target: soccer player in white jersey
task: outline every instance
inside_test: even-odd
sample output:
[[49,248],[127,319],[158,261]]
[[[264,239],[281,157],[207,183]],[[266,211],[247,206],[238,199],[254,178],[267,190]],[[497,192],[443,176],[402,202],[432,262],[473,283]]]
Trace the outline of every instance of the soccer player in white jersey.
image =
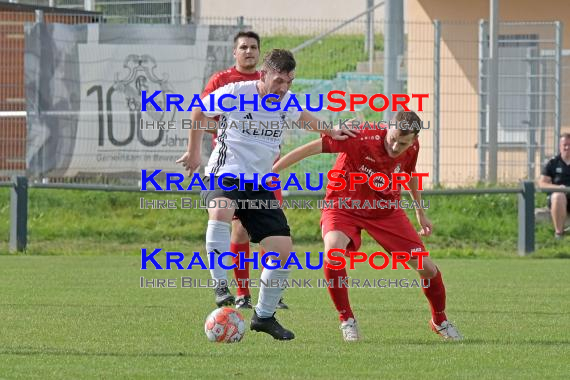
[[[357,135],[355,131],[334,129],[317,130],[318,120],[306,111],[299,111],[294,106],[283,112],[284,107],[291,95],[289,91],[293,80],[296,63],[292,53],[286,50],[274,49],[265,56],[259,80],[253,81],[232,83],[213,91],[216,102],[215,111],[192,111],[196,125],[205,125],[217,115],[221,115],[218,127],[218,142],[205,169],[206,177],[213,173],[218,177],[223,174],[244,175],[244,180],[253,180],[256,173],[259,180],[272,169],[272,164],[278,156],[284,130],[267,129],[258,127],[252,128],[246,123],[239,129],[225,126],[238,124],[242,121],[265,122],[289,120],[303,122],[307,129],[325,134],[336,140],[343,140]],[[293,248],[287,221],[282,209],[237,209],[216,207],[208,209],[209,218],[206,235],[206,252],[222,253],[230,250],[230,223],[235,212],[250,236],[253,243],[260,243],[264,250],[278,253],[278,260],[284,264]],[[262,271],[259,298],[249,327],[255,331],[264,332],[279,340],[289,340],[294,338],[294,333],[281,326],[274,316],[276,308],[284,289],[278,287],[264,286],[274,280],[282,281],[289,278],[290,270],[280,269]],[[261,186],[255,191],[252,183],[244,183],[245,191],[239,191],[239,181],[226,177],[222,180],[224,186],[236,185],[237,190],[221,190],[216,181],[215,190],[201,191],[202,198],[207,202],[214,199],[228,202],[242,200],[275,200],[274,192],[266,190]],[[192,173],[200,166],[200,153],[203,130],[197,128],[190,130],[188,150],[177,162],[182,163],[185,169]],[[275,94],[282,106],[280,111],[268,111],[258,103],[256,111],[253,104],[245,104],[244,111],[239,111],[239,100],[242,93],[246,100],[253,100],[255,94],[260,101],[265,95]],[[238,106],[236,111],[224,112],[217,103],[217,99],[224,94],[234,95],[238,100],[234,102],[225,97],[224,107]],[[217,264],[210,270],[212,278],[219,282],[227,279],[227,272]],[[232,296],[227,287],[215,288],[217,302]],[[203,98],[205,109],[210,109],[209,98]],[[205,178],[206,187],[210,188],[209,179]],[[266,105],[274,108],[275,103]]]

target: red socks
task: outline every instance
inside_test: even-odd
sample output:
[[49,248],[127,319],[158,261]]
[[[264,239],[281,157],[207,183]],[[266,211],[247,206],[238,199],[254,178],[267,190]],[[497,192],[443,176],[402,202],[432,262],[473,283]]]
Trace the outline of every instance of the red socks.
[[429,280],[429,286],[430,287],[422,288],[425,295],[429,302],[431,310],[433,320],[435,324],[440,325],[443,321],[447,320],[446,313],[445,315],[446,298],[445,286],[444,286],[442,278],[441,273],[438,268],[436,276],[428,280],[427,278],[422,277],[423,282],[422,285],[427,285]]
[[326,267],[326,264],[324,267],[324,274],[327,281],[333,280],[332,286],[327,287],[331,298],[338,312],[341,321],[346,321],[350,318],[354,318],[352,310],[350,306],[348,294],[348,288],[345,286],[339,287],[341,277],[346,279],[347,275],[346,269],[334,270]]
[[[324,266],[324,274],[327,281],[333,280],[333,286],[327,288],[330,296],[340,316],[342,322],[354,317],[350,304],[348,294],[348,290],[346,286],[339,287],[339,279],[347,277],[346,269],[336,270],[331,269]],[[448,318],[445,313],[446,299],[446,293],[444,284],[442,278],[439,268],[436,276],[428,280],[422,276],[423,284],[426,286],[429,280],[429,287],[423,288],[422,289],[430,305],[433,320],[435,324],[439,325]]]
[[249,277],[249,262],[245,262],[244,269],[240,270],[239,267],[239,252],[242,251],[245,253],[244,257],[249,258],[250,256],[250,247],[249,242],[240,244],[231,243],[230,247],[230,251],[238,255],[238,256],[232,259],[232,263],[237,265],[237,267],[233,269],[234,273],[238,286],[236,293],[237,297],[249,296],[250,294],[248,285]]

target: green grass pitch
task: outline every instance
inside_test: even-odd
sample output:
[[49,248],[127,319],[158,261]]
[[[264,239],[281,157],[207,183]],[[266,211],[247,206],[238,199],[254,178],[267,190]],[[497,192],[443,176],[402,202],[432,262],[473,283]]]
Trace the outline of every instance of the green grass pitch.
[[[419,288],[351,289],[351,298],[365,338],[363,342],[349,345],[342,341],[336,314],[325,289],[287,289],[285,298],[291,309],[278,312],[278,319],[298,336],[291,342],[275,341],[267,335],[248,331],[239,344],[208,343],[203,331],[204,318],[214,307],[211,289],[140,289],[139,276],[153,278],[208,277],[208,272],[200,270],[184,271],[140,271],[140,258],[104,256],[0,256],[0,378],[57,379],[126,378],[145,379],[238,378],[306,379],[311,378],[566,378],[570,372],[570,289],[568,260],[488,259],[438,259],[448,291],[448,314],[466,337],[464,342],[444,342],[428,329],[429,313],[427,303]],[[354,278],[417,278],[413,271],[375,271],[361,264],[349,274]],[[321,278],[322,271],[293,270],[293,278]],[[259,278],[259,271],[253,271],[252,278]],[[252,311],[243,314],[248,322]]]

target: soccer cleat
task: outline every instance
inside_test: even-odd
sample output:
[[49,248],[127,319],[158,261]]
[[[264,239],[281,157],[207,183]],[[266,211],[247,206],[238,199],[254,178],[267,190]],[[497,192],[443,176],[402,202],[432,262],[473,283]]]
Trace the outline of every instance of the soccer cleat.
[[564,232],[560,233],[555,233],[555,240],[562,240],[564,237]]
[[433,331],[445,339],[448,340],[458,341],[463,339],[462,335],[461,335],[456,327],[450,322],[446,320],[439,325],[434,324],[433,319],[430,322],[430,326]]
[[242,297],[237,297],[235,301],[236,307],[238,309],[252,309],[251,296],[244,296]]
[[264,332],[270,335],[275,339],[280,340],[291,340],[295,338],[294,333],[282,327],[273,315],[267,318],[262,318],[257,315],[255,310],[250,325],[251,330],[259,332]]
[[230,306],[234,305],[235,301],[234,297],[230,292],[228,288],[229,287],[217,287],[214,289],[215,295],[215,302],[218,307],[226,306]]
[[278,309],[289,309],[288,305],[284,303],[283,297],[282,299],[281,297],[276,307]]
[[343,337],[346,342],[354,342],[358,341],[362,339],[358,326],[357,322],[354,318],[350,318],[346,321],[343,321],[339,327],[342,331]]

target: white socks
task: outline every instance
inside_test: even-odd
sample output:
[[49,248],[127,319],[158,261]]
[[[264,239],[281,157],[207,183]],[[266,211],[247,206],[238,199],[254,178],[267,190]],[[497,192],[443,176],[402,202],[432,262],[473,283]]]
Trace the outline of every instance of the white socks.
[[[218,255],[224,252],[230,251],[230,224],[221,221],[213,220],[209,220],[206,233],[206,248],[210,267],[214,266],[214,269],[210,269],[212,279],[219,280],[227,280],[227,271],[219,266],[217,261],[218,259]],[[218,252],[212,255],[212,259],[215,260],[215,263],[210,262],[210,252]],[[223,264],[231,265],[228,260]],[[227,255],[225,259],[231,259]]]
[[[261,277],[261,285],[258,302],[255,308],[257,315],[262,318],[272,317],[276,310],[278,302],[281,298],[284,288],[279,285],[284,285],[285,281],[289,278],[291,270],[276,269],[270,270],[266,268],[263,271]],[[271,281],[271,280],[273,280],[273,285]],[[269,284],[267,286],[263,284]]]

